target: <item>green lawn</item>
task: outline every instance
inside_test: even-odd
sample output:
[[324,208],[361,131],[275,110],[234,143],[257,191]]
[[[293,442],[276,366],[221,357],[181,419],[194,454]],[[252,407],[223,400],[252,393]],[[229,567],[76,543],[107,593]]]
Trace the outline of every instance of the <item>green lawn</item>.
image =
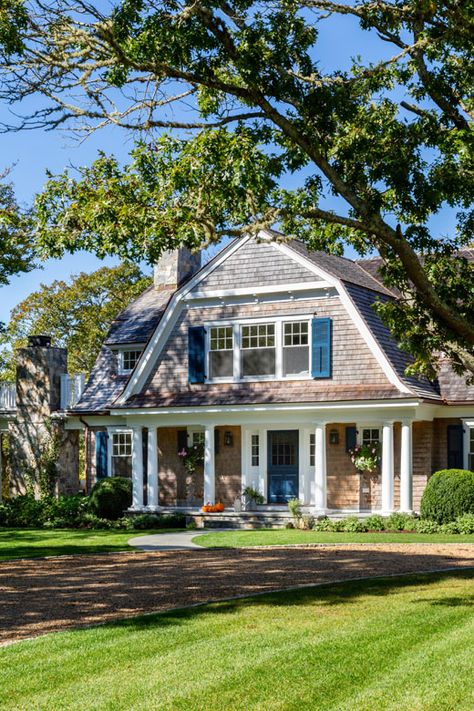
[[195,542],[204,547],[232,547],[297,544],[312,543],[401,543],[474,543],[474,535],[419,534],[415,533],[344,533],[322,532],[288,529],[267,529],[263,530],[242,530],[218,532],[213,532],[196,538]]
[[[164,533],[164,530],[155,531],[93,530],[53,529],[49,530],[37,529],[0,529],[0,561],[18,558],[51,556],[56,555],[88,553],[98,553],[111,551],[134,550],[126,543],[130,538],[151,533]],[[168,533],[175,529],[166,529]]]
[[0,689],[0,708],[5,711],[32,709],[102,711],[141,710],[228,711],[234,709],[268,711],[278,710],[371,711],[473,711],[472,661],[474,657],[474,573],[465,571],[453,574],[358,582],[263,596],[145,617],[89,629],[51,635],[0,649],[1,684]]

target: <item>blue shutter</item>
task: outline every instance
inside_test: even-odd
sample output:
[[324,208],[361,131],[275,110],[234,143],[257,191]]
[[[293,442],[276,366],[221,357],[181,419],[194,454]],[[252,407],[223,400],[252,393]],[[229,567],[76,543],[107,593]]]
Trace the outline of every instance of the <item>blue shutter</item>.
[[312,318],[312,378],[331,378],[331,362],[332,358],[331,349],[331,318]]
[[205,380],[205,331],[204,327],[190,327],[188,331],[188,377],[189,383],[203,383]]
[[355,426],[347,426],[345,429],[345,444],[346,452],[355,447],[357,443],[357,431]]
[[188,447],[188,435],[187,430],[178,430],[177,433],[177,451],[179,452]]
[[96,478],[99,479],[104,478],[108,476],[108,432],[100,431],[96,433]]

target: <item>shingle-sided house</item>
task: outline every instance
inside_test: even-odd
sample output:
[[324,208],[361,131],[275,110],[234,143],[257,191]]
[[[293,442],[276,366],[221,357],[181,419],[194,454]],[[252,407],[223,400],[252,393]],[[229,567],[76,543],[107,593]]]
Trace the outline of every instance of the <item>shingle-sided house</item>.
[[[231,509],[247,485],[263,493],[268,511],[284,507],[289,498],[297,496],[310,512],[417,510],[430,473],[446,466],[474,468],[474,388],[469,388],[446,367],[436,383],[404,375],[410,357],[400,350],[371,307],[379,299],[395,298],[378,279],[372,263],[308,251],[302,243],[275,240],[275,233],[261,233],[259,238],[237,238],[201,269],[198,258],[184,250],[165,255],[155,269],[155,283],[117,317],[108,334],[88,383],[78,404],[69,413],[69,427],[85,427],[89,487],[100,477],[122,475],[133,477],[133,509],[154,510],[160,507],[196,507],[219,500]],[[381,459],[379,473],[359,474],[347,451],[358,443],[380,443]],[[204,445],[204,465],[198,467],[192,487],[180,452],[193,444]]]

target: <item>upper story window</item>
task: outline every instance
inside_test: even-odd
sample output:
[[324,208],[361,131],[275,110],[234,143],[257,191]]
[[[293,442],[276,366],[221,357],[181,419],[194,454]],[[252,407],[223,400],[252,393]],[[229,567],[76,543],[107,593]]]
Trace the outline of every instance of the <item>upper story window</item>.
[[227,326],[223,327],[212,327],[209,331],[209,375],[211,379],[214,379],[233,376],[233,349],[234,343],[232,326]]
[[138,349],[126,349],[118,352],[118,366],[120,374],[127,374],[131,372],[135,367],[137,363],[140,358],[142,351]]
[[241,370],[242,377],[268,375],[275,375],[276,365],[275,324],[261,324],[241,326],[242,355],[242,363]]
[[283,324],[283,375],[297,375],[309,373],[309,325],[307,321],[296,321]]

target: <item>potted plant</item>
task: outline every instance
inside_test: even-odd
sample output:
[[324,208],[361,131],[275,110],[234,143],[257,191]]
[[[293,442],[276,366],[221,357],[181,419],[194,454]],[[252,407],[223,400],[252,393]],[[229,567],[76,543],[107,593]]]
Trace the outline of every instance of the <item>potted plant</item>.
[[264,496],[256,489],[250,486],[246,486],[242,493],[242,501],[244,510],[253,510],[256,505],[262,505],[264,502]]

